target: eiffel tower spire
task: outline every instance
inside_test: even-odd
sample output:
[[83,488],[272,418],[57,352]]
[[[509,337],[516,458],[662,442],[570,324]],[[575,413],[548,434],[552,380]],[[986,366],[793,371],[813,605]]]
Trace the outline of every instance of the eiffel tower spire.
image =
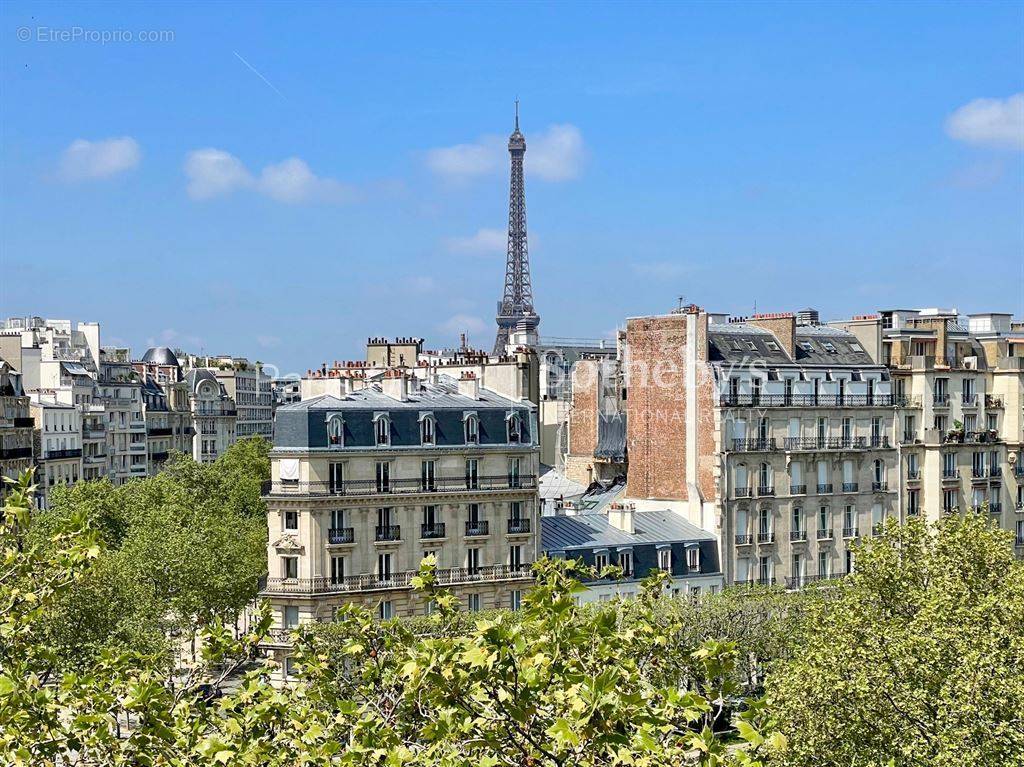
[[493,353],[497,355],[504,354],[513,334],[517,331],[516,338],[530,344],[536,344],[539,316],[534,312],[528,250],[523,162],[526,149],[525,139],[519,128],[519,103],[517,98],[515,114],[515,128],[509,139],[508,146],[511,164],[506,271],[503,298],[499,303],[496,318],[498,329]]

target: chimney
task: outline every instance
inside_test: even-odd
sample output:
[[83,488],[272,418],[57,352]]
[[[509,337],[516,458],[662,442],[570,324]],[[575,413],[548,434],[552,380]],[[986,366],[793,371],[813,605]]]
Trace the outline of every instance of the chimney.
[[389,369],[384,374],[382,382],[382,391],[386,396],[399,401],[407,401],[408,397],[408,382],[403,371],[395,369]]
[[463,372],[458,383],[458,390],[459,394],[475,400],[479,398],[479,383],[474,372],[467,371]]
[[629,534],[634,534],[635,530],[634,525],[634,514],[635,508],[633,504],[615,502],[609,505],[608,518],[609,524],[618,529]]
[[773,333],[781,346],[790,358],[795,358],[795,340],[797,321],[794,314],[781,312],[783,313],[768,313],[756,314],[746,320],[747,324],[758,327]]

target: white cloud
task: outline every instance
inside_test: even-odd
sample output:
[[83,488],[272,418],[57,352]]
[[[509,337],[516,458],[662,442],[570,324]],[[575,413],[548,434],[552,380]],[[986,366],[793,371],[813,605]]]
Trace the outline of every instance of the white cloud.
[[457,181],[468,180],[478,176],[494,173],[502,167],[504,144],[498,136],[484,136],[475,144],[461,144],[449,147],[431,149],[427,153],[427,166],[436,174],[450,180]]
[[132,169],[138,166],[141,159],[141,150],[138,143],[131,136],[94,141],[77,139],[66,148],[62,155],[60,165],[60,176],[67,181],[76,181],[106,178]]
[[[586,157],[586,150],[581,132],[576,126],[569,124],[555,124],[543,131],[526,135],[527,147],[524,164],[527,175],[546,181],[556,182],[574,179],[581,174]],[[427,150],[426,166],[437,175],[449,181],[464,182],[505,171],[508,163],[507,140],[498,135],[486,135],[474,143]]]
[[1003,99],[980,98],[972,101],[956,110],[946,121],[946,132],[951,138],[978,145],[999,148],[1024,149],[1024,93],[1018,93]]
[[503,230],[488,228],[479,228],[475,234],[468,236],[446,238],[444,242],[446,249],[452,253],[472,255],[493,255],[507,252],[507,233]]
[[444,322],[439,325],[438,329],[451,335],[455,335],[462,332],[473,333],[482,333],[488,326],[486,322],[478,317],[462,313],[454,315]]
[[574,179],[581,174],[585,158],[585,150],[582,135],[578,128],[570,124],[551,126],[532,141],[527,141],[527,151],[524,162],[526,172],[544,180],[556,182]]
[[191,151],[186,157],[184,168],[188,181],[187,190],[190,197],[197,200],[203,200],[232,193],[238,189],[252,189],[280,202],[297,203],[314,201],[341,202],[350,200],[354,194],[352,188],[333,179],[316,176],[305,161],[295,157],[289,158],[279,163],[265,166],[258,177],[251,173],[238,158],[223,150],[212,148]]
[[352,197],[352,190],[334,179],[317,177],[303,160],[293,157],[274,165],[268,165],[262,170],[258,187],[267,196],[282,202],[294,203],[318,200],[323,201],[346,201]]
[[201,200],[231,193],[238,188],[251,187],[254,183],[254,179],[240,160],[229,153],[219,149],[207,148],[192,151],[187,154],[184,170],[189,180],[187,190],[190,197]]

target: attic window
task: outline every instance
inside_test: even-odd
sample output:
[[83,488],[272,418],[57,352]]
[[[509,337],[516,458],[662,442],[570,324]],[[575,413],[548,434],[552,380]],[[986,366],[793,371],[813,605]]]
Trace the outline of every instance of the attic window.
[[770,351],[779,352],[780,348],[778,344],[774,341],[766,341],[766,345]]
[[732,343],[732,348],[735,350],[742,350],[742,346],[739,340],[733,340]]
[[756,346],[754,342],[750,340],[746,341],[749,350],[756,350]]
[[849,347],[855,352],[863,352],[863,349],[859,343],[854,342],[850,342]]
[[813,352],[813,347],[811,343],[804,341],[799,344],[802,349],[807,352]]
[[825,341],[822,345],[828,352],[833,354],[837,353],[837,349],[831,342]]

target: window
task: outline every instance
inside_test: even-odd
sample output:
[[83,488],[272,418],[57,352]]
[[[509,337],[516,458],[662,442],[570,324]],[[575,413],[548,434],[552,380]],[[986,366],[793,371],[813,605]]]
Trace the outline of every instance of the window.
[[955,453],[943,453],[943,478],[952,478],[956,476],[956,457]]
[[795,506],[792,511],[792,532],[799,533],[802,529],[802,516],[803,518],[802,510],[799,506]]
[[394,615],[393,608],[393,602],[385,600],[379,603],[378,612],[378,616],[380,620],[388,620],[392,619]]
[[687,556],[687,568],[689,572],[699,572],[700,568],[700,549],[696,546],[692,546],[687,548],[686,552]]
[[420,437],[422,445],[435,445],[435,421],[433,416],[428,414],[423,416],[420,422]]
[[331,556],[331,584],[338,584],[343,582],[345,577],[345,556]]
[[632,576],[633,572],[632,551],[620,551],[618,554],[618,566],[622,569],[625,576]]
[[437,521],[436,506],[432,505],[425,505],[422,510],[422,524],[424,528],[433,528]]
[[770,556],[759,556],[758,567],[759,570],[758,575],[759,581],[763,584],[772,583],[772,562]]
[[876,486],[876,489],[880,488],[885,482],[885,468],[884,464],[879,458],[873,461],[873,481]]
[[507,422],[508,442],[514,444],[521,442],[521,419],[519,415],[515,413],[508,415]]
[[820,417],[817,421],[817,437],[819,444],[823,443],[827,440],[828,432],[828,418]]
[[296,676],[298,668],[296,659],[292,656],[288,656],[285,658],[284,671],[284,676],[287,678],[292,678]]
[[517,544],[515,545],[511,545],[509,551],[509,565],[513,570],[517,570],[521,568],[523,563],[522,556],[522,546]]
[[285,511],[283,514],[283,529],[287,531],[298,531],[298,511]]
[[767,463],[761,463],[759,473],[759,492],[770,490],[773,486],[773,479],[771,466]]
[[475,503],[468,504],[468,522],[475,524],[479,523],[480,519],[479,508],[479,504]]
[[881,533],[885,517],[883,508],[881,504],[875,503],[872,507],[872,534],[877,535]]
[[299,622],[299,607],[290,605],[285,607],[283,611],[283,617],[282,621],[284,629],[292,629],[298,626]]
[[821,578],[827,578],[830,573],[830,557],[828,552],[818,552],[818,576]]
[[478,459],[467,459],[465,463],[465,477],[467,489],[479,489]]
[[843,417],[841,424],[841,433],[844,444],[849,444],[852,440],[853,436],[852,419],[848,417]]
[[392,563],[393,555],[390,553],[378,553],[377,574],[380,578],[385,580],[390,578],[392,573]]
[[467,597],[467,606],[469,612],[480,612],[480,595],[476,593],[470,593]]
[[329,417],[327,424],[328,444],[336,446],[344,446],[344,421],[340,415],[333,415]]
[[510,458],[508,462],[508,480],[510,488],[516,488],[520,487],[520,480],[521,458]]
[[957,491],[954,489],[947,489],[943,491],[943,511],[949,513],[956,511],[958,506],[957,499]]
[[663,549],[658,549],[657,554],[658,568],[666,572],[671,572],[672,566],[672,553],[670,548],[661,548]]
[[831,530],[831,523],[829,510],[829,506],[822,506],[819,508],[818,519],[818,526],[819,534]]
[[608,554],[604,552],[597,553],[597,551],[594,556],[594,566],[599,574],[604,568],[608,566]]
[[464,430],[465,442],[468,444],[479,444],[479,418],[474,414],[469,414],[465,416],[464,425]]
[[376,464],[376,488],[377,492],[382,493],[390,492],[390,463],[386,461],[378,461]]
[[908,490],[907,503],[907,511],[910,516],[917,516],[920,512],[920,491],[916,489]]
[[466,569],[471,574],[475,574],[479,572],[480,564],[480,548],[467,548]]
[[298,557],[290,556],[281,558],[282,566],[282,577],[286,579],[297,579],[298,575]]
[[375,429],[376,445],[381,446],[386,446],[390,445],[390,420],[387,414],[380,414],[375,417]]
[[510,593],[510,610],[517,611],[521,609],[522,601],[522,590],[512,590]]
[[432,460],[425,460],[421,462],[421,484],[423,490],[432,491],[436,490],[436,483],[435,479],[436,473],[436,463]]
[[767,508],[761,508],[758,513],[758,532],[760,536],[769,536],[772,531],[772,518],[770,510]]

